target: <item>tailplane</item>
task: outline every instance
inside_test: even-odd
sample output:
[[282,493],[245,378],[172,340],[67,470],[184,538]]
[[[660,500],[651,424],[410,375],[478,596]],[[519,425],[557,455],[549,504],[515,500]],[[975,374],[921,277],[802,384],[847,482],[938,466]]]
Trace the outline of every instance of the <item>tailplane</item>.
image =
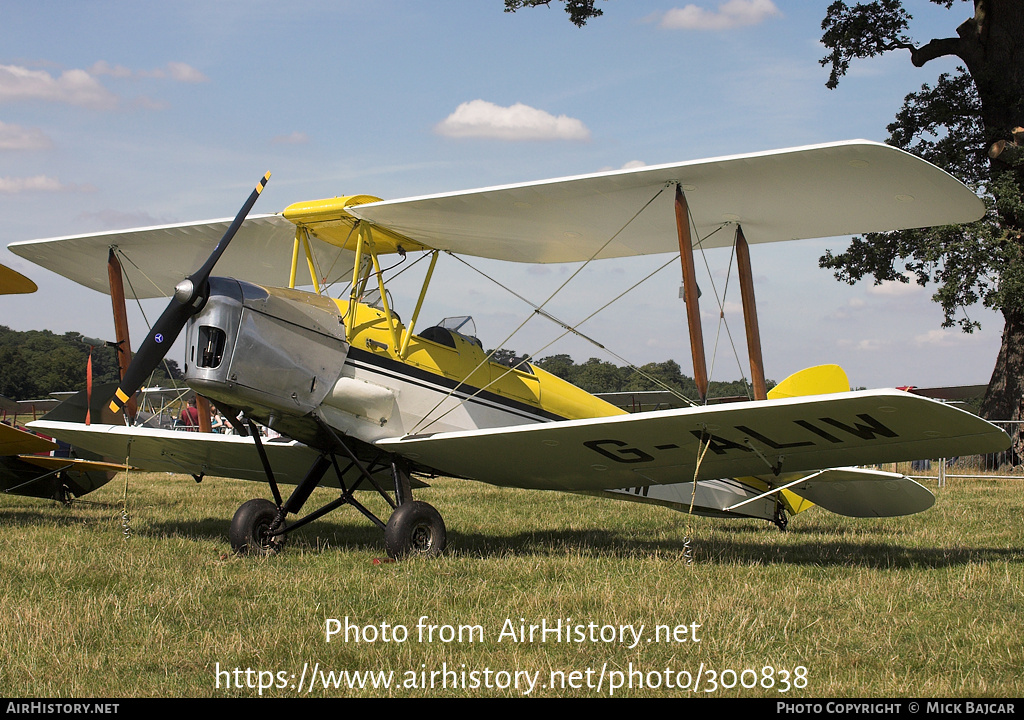
[[[904,475],[874,470],[850,468],[824,470],[809,476],[808,480],[781,491],[782,499],[792,515],[816,504],[834,513],[850,517],[889,517],[913,514],[930,508],[934,503],[934,497],[929,490]],[[846,373],[838,365],[821,365],[802,370],[788,377],[767,393],[770,400],[851,391]]]
[[845,371],[837,365],[826,364],[812,367],[796,372],[782,381],[766,394],[769,399],[777,399],[844,392],[850,391],[850,385]]

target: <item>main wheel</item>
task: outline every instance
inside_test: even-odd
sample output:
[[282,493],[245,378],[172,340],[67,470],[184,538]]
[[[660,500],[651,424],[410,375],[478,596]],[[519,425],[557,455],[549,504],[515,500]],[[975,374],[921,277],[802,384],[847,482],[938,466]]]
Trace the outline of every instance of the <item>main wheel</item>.
[[278,514],[278,508],[274,503],[264,499],[254,499],[243,504],[236,512],[230,525],[229,536],[232,547],[237,553],[244,554],[267,555],[277,552],[284,544],[284,536],[270,537],[269,532]]
[[434,556],[440,555],[446,547],[446,529],[442,517],[435,508],[425,502],[413,501],[401,505],[393,511],[385,527],[385,542],[388,555],[394,558],[401,558],[411,555]]

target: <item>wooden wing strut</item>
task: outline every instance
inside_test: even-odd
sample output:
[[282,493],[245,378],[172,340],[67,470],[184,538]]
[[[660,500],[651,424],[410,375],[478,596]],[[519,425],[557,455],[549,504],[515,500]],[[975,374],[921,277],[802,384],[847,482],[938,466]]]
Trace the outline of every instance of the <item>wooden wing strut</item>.
[[695,275],[695,268],[687,202],[680,186],[676,184],[675,212],[682,268],[686,309],[694,371],[694,378],[701,398],[706,400],[708,387],[706,360],[699,309],[698,290]]

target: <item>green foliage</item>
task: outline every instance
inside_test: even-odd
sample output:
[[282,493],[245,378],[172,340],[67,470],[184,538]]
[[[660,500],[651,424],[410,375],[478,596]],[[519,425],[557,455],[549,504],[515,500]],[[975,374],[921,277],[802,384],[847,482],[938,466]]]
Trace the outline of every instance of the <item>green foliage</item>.
[[893,123],[886,126],[890,134],[889,144],[910,152],[944,169],[972,187],[982,189],[987,185],[989,174],[989,163],[985,152],[986,144],[981,105],[974,82],[964,67],[958,67],[955,75],[944,73],[940,75],[934,87],[924,84],[919,92],[908,94]]
[[[564,8],[571,22],[578,27],[583,27],[591,19],[602,15],[603,11],[594,7],[596,0],[559,0],[564,3]],[[505,12],[513,13],[522,8],[530,8],[542,5],[550,7],[551,0],[505,0]]]
[[510,367],[514,367],[528,358],[525,356],[519,356],[514,351],[503,349],[498,349],[490,351],[492,361]]
[[[81,334],[70,332],[60,336],[46,330],[18,332],[0,325],[0,395],[19,400],[44,397],[51,392],[76,391],[85,387],[89,347],[80,341]],[[113,348],[95,348],[93,354],[93,371],[94,383],[117,381],[117,371]]]
[[[592,357],[578,365],[567,353],[542,358],[533,364],[591,393],[622,392],[635,392],[671,389],[690,399],[698,398],[699,394],[693,378],[685,375],[677,362],[673,360],[657,363],[648,363],[636,369],[627,366],[623,367]],[[709,398],[725,397],[749,396],[750,390],[744,379],[730,382],[711,382],[709,389]],[[504,351],[517,358],[523,359],[512,351]],[[769,381],[767,386],[772,387],[776,383]]]
[[906,31],[911,17],[902,6],[901,0],[881,0],[863,4],[859,3],[852,8],[839,0],[830,5],[822,25],[823,34],[822,43],[833,51],[819,62],[824,66],[831,65],[831,72],[827,87],[834,89],[838,84],[840,77],[847,73],[851,59],[872,57],[899,47],[911,47]]
[[[47,330],[15,331],[0,325],[0,395],[16,400],[24,400],[44,397],[51,393],[83,390],[86,385],[89,346],[80,341],[81,333],[69,332],[59,336]],[[93,384],[118,381],[118,374],[114,348],[98,347],[93,349]],[[168,361],[172,375],[180,378],[181,374],[174,361]],[[160,371],[159,378],[166,379],[166,372]]]
[[[844,253],[827,252],[819,261],[822,267],[834,270],[836,277],[851,284],[871,275],[875,282],[894,281],[936,285],[933,299],[943,307],[945,327],[957,324],[967,333],[979,325],[968,316],[966,308],[979,302],[995,310],[1015,312],[1024,307],[1024,267],[1021,262],[1021,167],[990,159],[987,150],[994,140],[1008,136],[1011,128],[993,125],[994,117],[1021,118],[1020,101],[1000,92],[982,97],[978,87],[989,88],[989,81],[979,83],[979,70],[959,67],[955,74],[943,73],[934,86],[924,84],[920,91],[908,94],[893,123],[888,126],[888,143],[926,159],[964,181],[984,198],[988,211],[979,222],[958,226],[871,234],[855,238]],[[913,63],[919,66],[938,55],[968,53],[950,40],[934,40],[916,49],[904,32],[911,17],[896,0],[885,0],[849,7],[843,2],[832,3],[822,27],[825,32],[821,41],[833,52],[820,62],[833,67],[828,87],[834,87],[854,57],[869,57],[898,47],[910,50]],[[986,68],[985,78],[999,69],[1009,77],[1013,67]],[[973,20],[963,25],[964,44],[970,37]],[[952,3],[947,0],[933,0],[948,8]]]

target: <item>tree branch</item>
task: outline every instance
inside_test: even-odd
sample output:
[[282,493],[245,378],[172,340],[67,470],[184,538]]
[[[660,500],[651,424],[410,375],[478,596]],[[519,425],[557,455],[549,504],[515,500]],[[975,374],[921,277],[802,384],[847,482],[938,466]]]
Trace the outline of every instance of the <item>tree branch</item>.
[[942,39],[934,39],[917,49],[910,45],[902,46],[911,51],[911,63],[916,67],[922,67],[928,62],[939,57],[950,56],[961,57],[961,38],[944,38]]

